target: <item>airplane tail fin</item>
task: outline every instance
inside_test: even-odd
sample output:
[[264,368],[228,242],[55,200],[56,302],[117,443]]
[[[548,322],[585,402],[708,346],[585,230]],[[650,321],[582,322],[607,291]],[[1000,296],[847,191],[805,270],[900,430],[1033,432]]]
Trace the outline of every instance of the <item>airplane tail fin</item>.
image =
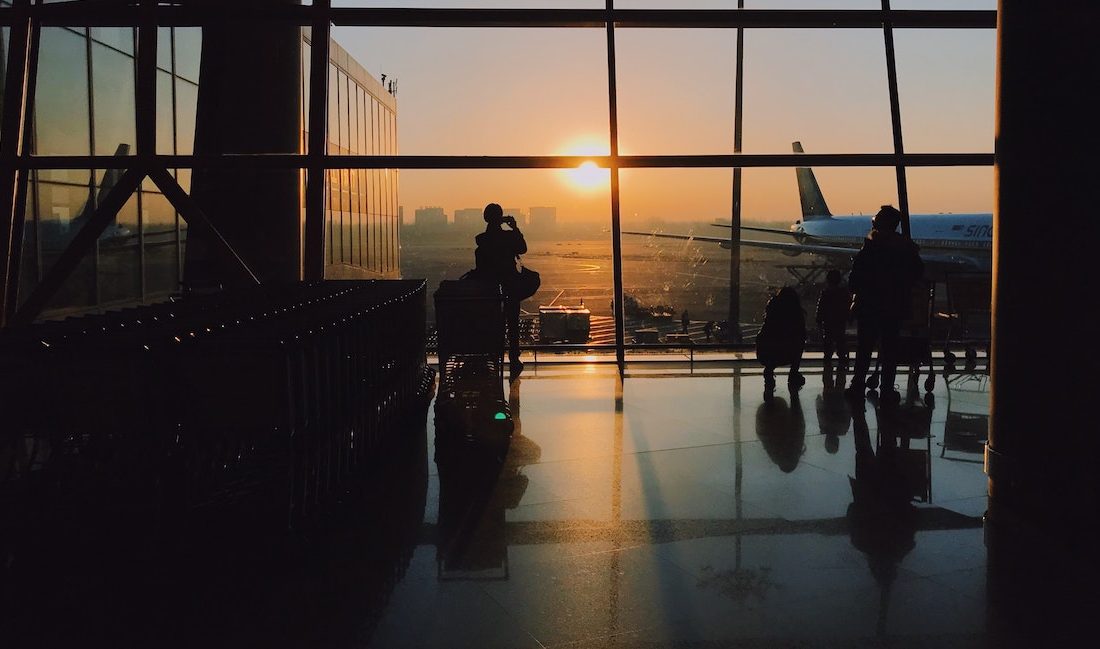
[[[817,181],[810,167],[799,167],[795,169],[801,204],[803,220],[808,221],[828,219],[832,217]],[[796,141],[792,143],[793,153],[804,153],[801,143]]]
[[[120,180],[125,170],[121,168],[105,170],[97,192],[95,186],[95,170],[91,172],[89,179],[88,198],[77,217],[73,219],[73,223],[90,218],[94,212],[97,205],[103,201],[107,194]],[[115,157],[129,156],[130,151],[130,144],[120,143],[116,149]]]

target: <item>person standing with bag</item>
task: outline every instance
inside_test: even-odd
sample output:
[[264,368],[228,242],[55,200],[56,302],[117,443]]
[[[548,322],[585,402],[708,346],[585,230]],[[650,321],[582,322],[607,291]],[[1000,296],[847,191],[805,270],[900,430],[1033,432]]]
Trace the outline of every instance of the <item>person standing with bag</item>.
[[[534,274],[537,290],[537,274],[532,271],[520,272],[519,256],[527,252],[527,244],[513,215],[505,216],[500,204],[490,203],[484,209],[483,216],[486,223],[486,230],[476,236],[475,259],[477,274],[489,281],[499,284],[504,296],[504,308],[507,327],[510,378],[514,379],[522,372],[523,364],[520,360],[519,335],[519,309],[521,300],[533,294],[534,289],[528,293],[524,284],[529,283],[530,275]],[[503,229],[505,224],[510,229]]]

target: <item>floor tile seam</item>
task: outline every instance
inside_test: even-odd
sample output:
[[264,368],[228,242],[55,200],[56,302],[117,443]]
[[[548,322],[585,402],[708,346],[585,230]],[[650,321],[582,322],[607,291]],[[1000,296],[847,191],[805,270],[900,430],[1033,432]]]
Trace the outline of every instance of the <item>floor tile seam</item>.
[[624,451],[621,453],[608,453],[570,458],[566,458],[547,460],[542,460],[520,466],[527,466],[550,465],[571,462],[579,462],[589,460],[603,459],[621,456],[625,457],[635,455],[673,451],[678,451],[702,448],[710,448],[731,445],[739,443],[759,442],[759,440],[744,440],[741,442],[730,441],[678,447],[663,449],[655,449],[631,451]]

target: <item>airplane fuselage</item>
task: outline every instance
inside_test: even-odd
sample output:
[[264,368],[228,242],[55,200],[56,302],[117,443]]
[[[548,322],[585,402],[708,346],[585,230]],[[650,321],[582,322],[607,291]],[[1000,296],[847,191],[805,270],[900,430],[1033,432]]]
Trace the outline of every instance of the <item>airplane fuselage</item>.
[[[910,218],[911,238],[924,250],[991,250],[993,229],[991,214],[913,214]],[[859,246],[871,228],[871,216],[838,216],[826,219],[818,219],[796,223],[791,230],[822,243],[855,246]]]

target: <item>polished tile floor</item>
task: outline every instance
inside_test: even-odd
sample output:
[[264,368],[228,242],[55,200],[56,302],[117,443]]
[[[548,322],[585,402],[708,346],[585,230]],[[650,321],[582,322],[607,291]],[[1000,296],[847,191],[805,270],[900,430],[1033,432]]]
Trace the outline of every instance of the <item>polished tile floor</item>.
[[621,382],[613,365],[530,366],[508,394],[516,431],[501,465],[492,464],[491,454],[436,447],[435,428],[429,414],[427,494],[420,534],[363,640],[372,647],[986,646],[987,642],[986,561],[982,517],[986,504],[981,442],[988,416],[988,379],[978,373],[939,377],[929,399],[921,392],[895,410],[850,408],[833,378],[810,370],[805,387],[792,394],[781,377],[779,390],[766,400],[759,370],[748,365],[697,363],[694,370],[637,364]]

